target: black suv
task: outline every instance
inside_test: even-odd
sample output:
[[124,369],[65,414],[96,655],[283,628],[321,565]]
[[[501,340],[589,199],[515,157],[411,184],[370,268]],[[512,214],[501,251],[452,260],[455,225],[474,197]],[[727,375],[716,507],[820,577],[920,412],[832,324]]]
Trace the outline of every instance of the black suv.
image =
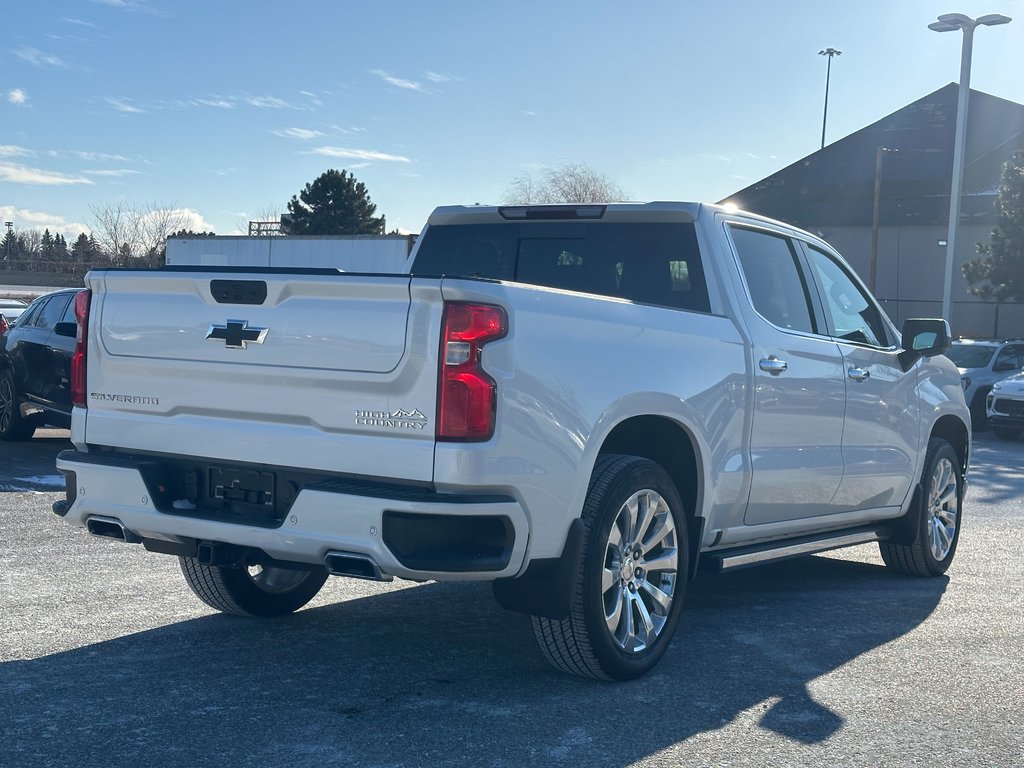
[[0,440],[24,440],[30,438],[38,426],[47,425],[69,427],[72,408],[70,389],[70,364],[76,341],[75,312],[74,298],[81,289],[66,289],[37,298],[0,339]]

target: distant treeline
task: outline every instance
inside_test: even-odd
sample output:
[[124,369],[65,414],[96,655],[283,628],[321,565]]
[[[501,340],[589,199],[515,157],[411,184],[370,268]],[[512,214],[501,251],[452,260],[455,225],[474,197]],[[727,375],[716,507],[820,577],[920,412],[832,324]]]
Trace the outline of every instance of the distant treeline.
[[[142,252],[128,243],[121,244],[120,248],[114,249],[101,245],[93,235],[81,233],[70,246],[64,236],[59,233],[53,236],[47,228],[41,232],[37,230],[17,231],[12,229],[7,231],[0,245],[0,283],[4,272],[36,272],[67,276],[72,283],[78,283],[90,269],[127,267],[138,268],[157,268],[164,264],[166,249],[166,238]],[[197,233],[183,229],[172,236],[212,235],[213,233]]]

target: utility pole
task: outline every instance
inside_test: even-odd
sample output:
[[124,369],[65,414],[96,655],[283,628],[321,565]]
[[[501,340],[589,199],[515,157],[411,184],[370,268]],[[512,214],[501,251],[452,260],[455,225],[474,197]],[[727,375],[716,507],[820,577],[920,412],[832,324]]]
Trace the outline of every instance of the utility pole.
[[821,148],[823,148],[825,143],[825,135],[827,120],[827,114],[829,90],[831,61],[833,57],[842,55],[842,51],[836,49],[831,47],[819,51],[819,55],[827,56],[828,60],[825,92],[824,107],[821,141]]

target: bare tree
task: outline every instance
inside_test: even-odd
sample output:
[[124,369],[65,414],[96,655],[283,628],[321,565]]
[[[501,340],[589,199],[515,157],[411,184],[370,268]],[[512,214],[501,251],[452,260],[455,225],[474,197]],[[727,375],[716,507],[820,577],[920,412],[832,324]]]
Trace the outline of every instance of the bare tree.
[[189,219],[188,212],[171,204],[148,203],[144,204],[134,204],[122,200],[90,206],[91,217],[90,227],[97,242],[105,252],[113,256],[115,260],[130,263],[131,259],[152,257],[164,247],[167,237],[185,227]]
[[626,198],[627,194],[604,174],[583,164],[566,164],[555,168],[547,168],[542,172],[540,181],[536,181],[531,175],[527,174],[514,180],[506,191],[503,200],[504,204],[515,205],[559,203],[593,203],[618,201]]
[[[280,218],[283,213],[287,211],[287,206],[270,204],[244,215],[238,219],[237,228],[244,233],[249,234],[252,229],[251,224],[258,223],[280,222]],[[283,234],[280,231],[271,227],[259,227],[261,233],[275,236]]]

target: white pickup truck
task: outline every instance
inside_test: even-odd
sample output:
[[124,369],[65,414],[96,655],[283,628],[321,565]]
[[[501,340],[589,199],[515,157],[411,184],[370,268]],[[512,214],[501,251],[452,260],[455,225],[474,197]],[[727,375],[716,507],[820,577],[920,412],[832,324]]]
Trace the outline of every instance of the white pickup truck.
[[379,580],[491,580],[500,605],[530,615],[541,650],[558,669],[595,678],[628,679],[647,672],[664,653],[679,619],[686,586],[698,568],[724,570],[876,541],[886,565],[902,574],[943,574],[956,550],[972,438],[958,371],[944,356],[950,331],[943,320],[907,320],[901,335],[836,251],[812,235],[764,218],[701,204],[651,203],[536,207],[445,207],[434,211],[403,275],[344,274],[335,270],[190,268],[90,272],[77,306],[78,340],[73,361],[73,447],[57,459],[68,489],[53,511],[89,532],[179,557],[188,586],[208,605],[230,613],[262,616],[289,613],[309,602],[331,574]]

